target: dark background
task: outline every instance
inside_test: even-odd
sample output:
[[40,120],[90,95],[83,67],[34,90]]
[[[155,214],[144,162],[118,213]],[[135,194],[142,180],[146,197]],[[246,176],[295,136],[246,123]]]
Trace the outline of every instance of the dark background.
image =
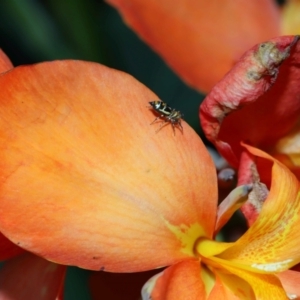
[[124,71],[132,75],[153,91],[164,101],[184,114],[184,119],[199,132],[200,128],[198,116],[198,109],[202,98],[200,94],[186,86],[154,52],[140,40],[134,32],[125,25],[116,10],[101,0],[49,0],[45,1],[29,0],[11,0],[0,2],[0,46],[10,58],[15,66],[59,59],[77,59],[98,62],[113,68]]

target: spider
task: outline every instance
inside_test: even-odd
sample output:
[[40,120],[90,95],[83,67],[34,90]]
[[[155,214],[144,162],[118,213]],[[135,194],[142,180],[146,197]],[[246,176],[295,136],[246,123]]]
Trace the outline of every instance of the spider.
[[168,123],[171,123],[173,130],[175,136],[175,127],[178,126],[182,132],[183,128],[181,124],[181,119],[184,115],[179,111],[175,111],[177,110],[173,109],[164,102],[160,100],[155,100],[157,101],[153,101],[149,102],[149,103],[154,110],[156,112],[160,114],[150,125],[156,122],[158,120],[156,119],[161,119],[164,121],[161,125],[156,132],[157,132],[164,126]]

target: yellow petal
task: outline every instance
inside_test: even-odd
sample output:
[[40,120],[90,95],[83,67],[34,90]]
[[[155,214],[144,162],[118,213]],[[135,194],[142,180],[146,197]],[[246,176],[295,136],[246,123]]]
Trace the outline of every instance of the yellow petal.
[[298,0],[287,0],[285,4],[282,11],[281,24],[281,34],[284,35],[294,34],[296,35],[300,33],[300,1]]
[[[216,277],[216,282],[214,287],[210,294],[209,300],[222,299],[235,300],[248,300],[254,298],[254,294],[252,289],[250,285],[244,280],[235,275],[231,274],[225,273],[217,269],[214,269],[214,273]],[[223,298],[219,296],[222,294]]]
[[275,275],[265,274],[254,273],[240,269],[238,269],[227,265],[223,266],[226,270],[244,280],[250,285],[253,291],[254,295],[250,299],[256,300],[257,299],[262,299],[260,300],[266,299],[279,300],[287,299],[286,293],[282,286],[280,281]]
[[289,134],[287,134],[282,138],[278,140],[272,152],[272,155],[277,159],[283,163],[296,175],[299,180],[300,178],[300,124],[297,124]]
[[273,273],[286,270],[300,261],[300,253],[299,249],[300,237],[300,208],[299,185],[298,181],[294,175],[283,165],[265,153],[250,146],[245,146],[249,151],[256,156],[261,157],[273,162],[272,173],[272,179],[270,192],[263,206],[258,218],[243,236],[229,248],[222,253],[218,257],[228,261],[237,267],[248,269],[256,272],[267,273]]

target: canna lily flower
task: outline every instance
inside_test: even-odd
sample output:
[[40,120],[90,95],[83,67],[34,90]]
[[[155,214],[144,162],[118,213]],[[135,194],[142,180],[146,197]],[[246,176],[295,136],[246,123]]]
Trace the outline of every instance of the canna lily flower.
[[129,75],[94,63],[70,60],[44,63],[14,68],[0,75],[0,150],[1,154],[0,231],[12,243],[47,260],[64,265],[75,265],[85,269],[113,272],[136,272],[167,267],[163,272],[148,282],[143,290],[143,297],[155,299],[283,299],[299,297],[299,272],[288,270],[300,261],[299,244],[300,203],[298,180],[285,166],[261,150],[245,145],[245,151],[253,156],[253,169],[262,170],[270,177],[269,194],[256,221],[240,239],[233,243],[222,243],[214,240],[216,233],[228,219],[236,206],[229,205],[240,191],[244,199],[249,186],[239,188],[230,195],[221,209],[217,210],[217,182],[214,164],[201,140],[190,126],[182,121],[183,131],[177,130],[174,136],[171,124],[167,124],[157,133],[157,124],[149,125],[157,115],[147,104],[158,97]]
[[[240,143],[244,141],[268,152],[282,161],[300,178],[299,147],[299,121],[300,105],[299,96],[300,88],[298,83],[300,79],[300,70],[298,62],[300,58],[300,47],[299,36],[286,36],[273,39],[255,46],[246,52],[234,67],[209,93],[201,105],[200,110],[200,118],[203,129],[208,139],[213,142],[221,154],[233,166],[239,169],[239,185],[252,182],[249,157]],[[251,225],[259,213],[264,197],[255,201],[251,201],[244,205],[242,210]]]
[[300,29],[299,19],[300,9],[300,2],[296,0],[287,0],[281,9],[275,0],[254,0],[250,1],[244,0],[237,1],[227,0],[222,1],[190,0],[177,0],[175,5],[173,0],[158,1],[154,0],[105,0],[110,4],[114,6],[121,14],[128,25],[165,60],[168,65],[186,82],[193,87],[203,92],[208,92],[232,67],[243,53],[255,44],[263,42],[277,36],[297,34]]

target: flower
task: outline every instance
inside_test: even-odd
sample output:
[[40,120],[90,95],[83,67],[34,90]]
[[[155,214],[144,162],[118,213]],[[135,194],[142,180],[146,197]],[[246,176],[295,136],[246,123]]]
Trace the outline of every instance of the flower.
[[256,159],[253,165],[270,175],[271,181],[270,192],[256,221],[246,233],[235,243],[221,243],[213,240],[216,232],[229,217],[230,205],[220,213],[217,212],[217,182],[214,165],[203,143],[194,131],[183,121],[183,132],[177,130],[174,136],[171,124],[156,132],[156,124],[150,125],[156,114],[147,104],[158,97],[129,75],[94,63],[70,60],[44,63],[14,68],[0,75],[0,150],[1,154],[0,231],[12,242],[22,248],[46,259],[64,265],[75,265],[87,269],[114,272],[134,272],[170,266],[149,285],[145,286],[144,295],[152,294],[153,299],[215,299],[216,295],[233,299],[238,296],[262,298],[263,292],[273,299],[284,299],[286,292],[299,295],[300,291],[293,281],[299,278],[298,272],[286,271],[300,261],[299,245],[299,183],[292,173],[282,164],[263,152],[250,146],[244,146]]
[[[266,299],[266,294],[269,299],[286,299],[285,294],[278,279],[284,278],[282,282],[286,286],[285,278],[289,277],[289,283],[292,279],[297,281],[300,274],[294,271],[289,271],[285,273],[277,273],[289,268],[294,256],[299,251],[295,243],[298,228],[287,220],[299,220],[299,212],[296,207],[299,203],[299,184],[296,178],[289,172],[287,168],[268,155],[257,149],[247,146],[246,149],[259,158],[263,158],[273,162],[272,173],[272,183],[270,193],[257,220],[239,240],[233,243],[218,243],[203,236],[198,238],[193,246],[194,251],[201,263],[196,260],[185,260],[170,267],[150,281],[144,288],[144,293],[152,295],[153,299],[203,299]],[[180,226],[174,230],[176,236],[184,242],[183,235],[189,236],[189,229]],[[288,239],[292,246],[284,250],[280,248],[287,243],[285,229],[293,227],[294,235],[290,230]],[[286,215],[287,211],[283,208],[289,200],[290,217]],[[299,290],[295,291],[295,285],[292,290],[296,295],[288,294],[291,299],[299,295]],[[216,279],[214,285],[212,282],[212,278]],[[288,195],[287,188],[292,193]],[[294,263],[298,263],[298,257]]]
[[153,0],[146,1],[140,0],[106,0],[109,4],[113,5],[122,15],[127,24],[178,73],[182,79],[195,88],[203,92],[208,92],[232,67],[246,50],[256,44],[277,36],[289,34],[297,34],[299,30],[299,1],[287,1],[282,10],[275,0],[237,1],[233,2],[229,0],[220,2],[216,1],[195,0],[177,0],[175,6],[172,0],[159,1]]

